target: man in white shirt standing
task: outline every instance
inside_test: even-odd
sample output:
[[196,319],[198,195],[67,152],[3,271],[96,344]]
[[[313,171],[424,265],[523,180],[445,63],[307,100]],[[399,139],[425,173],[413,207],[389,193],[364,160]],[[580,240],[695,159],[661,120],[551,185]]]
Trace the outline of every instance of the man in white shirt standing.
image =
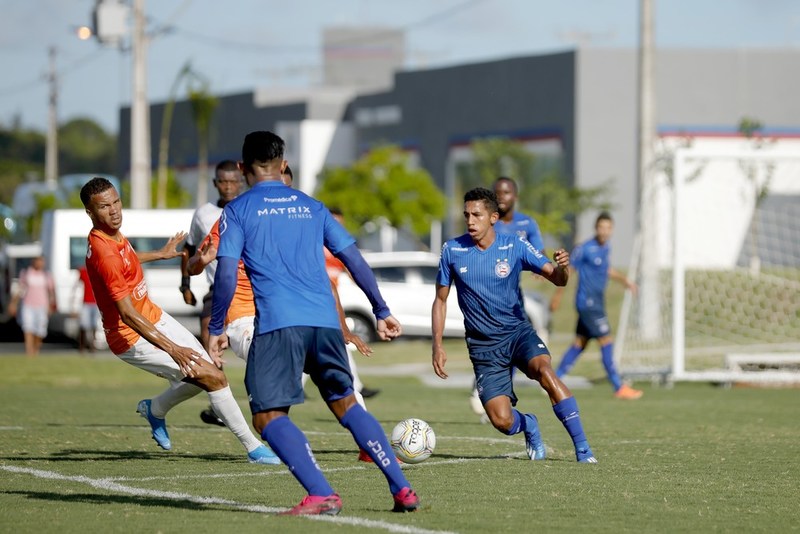
[[[225,159],[216,166],[213,184],[219,195],[217,202],[209,202],[197,208],[193,216],[188,236],[185,243],[181,266],[181,284],[179,288],[186,303],[192,306],[196,305],[197,300],[190,287],[190,277],[188,269],[188,261],[195,253],[199,245],[210,232],[211,228],[219,218],[225,206],[240,194],[243,184],[242,176],[235,161]],[[215,259],[205,267],[205,274],[210,286],[209,291],[203,298],[203,308],[200,315],[201,339],[204,348],[207,348],[208,336],[208,326],[211,315],[211,302],[213,291],[213,283],[217,263]],[[225,426],[222,422],[210,408],[201,412],[201,418],[205,423]]]

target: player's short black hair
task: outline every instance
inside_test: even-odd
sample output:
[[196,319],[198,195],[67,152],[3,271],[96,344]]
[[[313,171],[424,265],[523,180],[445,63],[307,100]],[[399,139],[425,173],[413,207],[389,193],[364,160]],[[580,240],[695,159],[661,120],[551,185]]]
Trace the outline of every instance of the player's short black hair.
[[608,211],[601,211],[597,217],[595,222],[595,226],[600,222],[604,220],[605,220],[609,221],[613,223],[613,219],[611,215]]
[[342,211],[339,207],[335,206],[330,206],[329,209],[330,213],[333,215],[339,216],[343,216],[343,212]]
[[94,177],[83,186],[80,191],[80,198],[85,208],[88,208],[93,195],[101,193],[109,189],[114,187],[110,181],[105,178],[99,177]]
[[515,194],[518,194],[518,186],[515,180],[512,178],[505,176],[500,176],[495,180],[494,185],[496,186],[499,182],[504,181],[509,182],[512,187]]
[[468,191],[464,196],[464,202],[473,201],[483,201],[489,212],[490,213],[497,212],[499,211],[497,198],[494,192],[488,189],[482,187],[478,187]]
[[224,160],[217,164],[215,171],[215,176],[220,172],[224,172],[237,171],[238,167],[237,163],[232,160],[228,159]]
[[283,158],[285,146],[285,142],[277,135],[269,131],[255,131],[246,135],[242,149],[242,158],[243,164],[247,167],[252,166],[255,161],[266,162],[279,158]]

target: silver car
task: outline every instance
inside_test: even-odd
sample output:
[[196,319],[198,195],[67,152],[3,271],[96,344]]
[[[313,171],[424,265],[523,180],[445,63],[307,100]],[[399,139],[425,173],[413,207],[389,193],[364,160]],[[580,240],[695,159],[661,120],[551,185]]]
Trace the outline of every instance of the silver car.
[[[440,256],[428,252],[404,251],[381,253],[364,253],[363,256],[374,272],[380,290],[392,313],[401,323],[405,335],[431,337],[431,310],[435,294],[435,284]],[[376,340],[375,321],[368,300],[345,271],[339,278],[338,290],[350,329],[368,342]],[[549,318],[549,309],[543,298],[535,293],[525,291],[525,311],[541,338],[546,342]],[[458,305],[456,292],[454,288],[449,294],[444,333],[445,337],[464,337],[463,315]]]

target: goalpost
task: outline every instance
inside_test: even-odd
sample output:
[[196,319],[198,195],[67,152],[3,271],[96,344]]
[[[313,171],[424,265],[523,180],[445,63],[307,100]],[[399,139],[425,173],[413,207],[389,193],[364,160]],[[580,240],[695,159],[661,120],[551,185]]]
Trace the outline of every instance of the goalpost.
[[[616,357],[623,375],[656,378],[669,381],[800,383],[800,147],[763,146],[742,148],[718,145],[675,149],[672,165],[657,181],[652,208],[657,210],[660,225],[655,239],[658,271],[655,275],[657,302],[641,303],[641,296],[626,295],[619,323]],[[660,309],[661,326],[646,329],[644,309]],[[639,279],[640,247],[635,242],[629,277]]]

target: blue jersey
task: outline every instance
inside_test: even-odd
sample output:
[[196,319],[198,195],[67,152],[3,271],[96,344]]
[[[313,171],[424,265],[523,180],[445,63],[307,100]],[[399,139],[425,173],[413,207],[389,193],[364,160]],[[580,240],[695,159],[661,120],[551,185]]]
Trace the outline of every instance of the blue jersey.
[[541,268],[550,261],[524,238],[514,235],[497,235],[493,244],[487,250],[479,250],[468,233],[445,243],[442,250],[436,284],[444,286],[456,285],[459,306],[463,313],[467,344],[470,350],[492,347],[517,331],[520,326],[529,324],[519,297],[519,279],[523,270],[541,273]]
[[227,204],[220,220],[220,239],[218,257],[242,258],[252,285],[256,309],[256,334],[262,334],[285,327],[302,326],[341,328],[324,262],[323,245],[335,254],[355,243],[355,239],[336,221],[322,203],[297,190],[288,187],[277,181],[259,182],[248,191]]
[[535,220],[529,216],[516,211],[512,215],[512,221],[508,224],[499,219],[494,226],[495,233],[505,235],[517,235],[526,238],[538,251],[544,251],[544,246],[543,239],[539,227]]
[[594,238],[575,247],[570,258],[570,262],[574,269],[578,272],[579,278],[576,296],[576,309],[581,310],[604,310],[604,294],[608,280],[610,248],[608,241],[602,245]]

